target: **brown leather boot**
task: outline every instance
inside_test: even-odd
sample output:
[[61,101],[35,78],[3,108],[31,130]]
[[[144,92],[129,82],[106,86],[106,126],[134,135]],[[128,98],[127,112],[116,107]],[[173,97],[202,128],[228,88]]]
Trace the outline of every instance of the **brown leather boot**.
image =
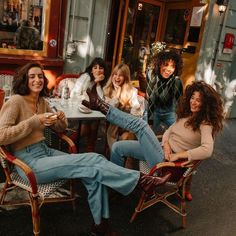
[[85,106],[93,110],[101,111],[104,115],[106,115],[108,111],[109,107],[109,104],[102,100],[98,95],[96,89],[96,85],[95,85],[91,88],[93,89],[87,89],[86,91],[89,97],[89,101],[83,100],[82,103]]
[[158,177],[147,175],[141,172],[138,184],[141,188],[146,194],[150,195],[154,194],[154,191],[156,187],[164,184],[170,179],[171,175],[171,173],[169,173],[162,177]]

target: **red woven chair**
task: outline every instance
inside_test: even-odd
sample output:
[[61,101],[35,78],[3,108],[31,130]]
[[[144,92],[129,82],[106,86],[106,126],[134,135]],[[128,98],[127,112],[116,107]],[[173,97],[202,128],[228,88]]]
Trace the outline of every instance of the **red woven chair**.
[[[168,172],[172,173],[170,180],[164,185],[157,188],[154,195],[150,196],[142,192],[140,199],[130,220],[130,222],[133,222],[137,215],[137,214],[150,207],[160,202],[164,203],[168,207],[178,214],[182,217],[182,227],[185,228],[186,226],[186,218],[187,216],[185,198],[186,184],[188,180],[195,172],[201,161],[195,161],[191,163],[185,164],[186,162],[180,161],[182,162],[166,162],[160,163],[155,166],[150,170],[147,166],[146,162],[142,161],[140,163],[140,171],[147,173],[150,175],[157,175],[161,176]],[[175,195],[180,200],[176,203],[170,201],[169,198]]]
[[[75,208],[75,200],[76,198],[74,189],[74,185],[72,180],[62,180],[47,184],[37,184],[37,182],[34,173],[30,167],[16,157],[11,154],[4,146],[0,146],[0,163],[3,169],[5,176],[5,182],[0,192],[0,207],[8,207],[24,205],[31,205],[32,218],[33,230],[34,235],[40,235],[40,216],[39,212],[42,205],[48,203],[71,202],[74,210]],[[57,139],[60,139],[65,147],[67,144],[68,152],[76,153],[76,148],[72,141],[67,137],[62,134],[59,134]],[[21,195],[27,194],[28,198],[13,199],[9,198],[11,192],[17,188],[21,191]],[[18,166],[25,174],[28,181],[23,180],[14,169],[14,166]]]
[[1,109],[1,108],[4,102],[5,95],[5,91],[2,89],[0,89],[0,111]]

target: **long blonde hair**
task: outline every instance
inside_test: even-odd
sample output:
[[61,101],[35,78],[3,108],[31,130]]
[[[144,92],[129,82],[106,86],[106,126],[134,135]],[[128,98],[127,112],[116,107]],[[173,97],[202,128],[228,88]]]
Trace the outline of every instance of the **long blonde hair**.
[[118,64],[113,70],[109,79],[104,87],[104,96],[106,97],[113,98],[115,95],[115,89],[113,84],[112,79],[114,75],[115,74],[119,72],[120,75],[124,76],[124,82],[121,89],[121,93],[119,98],[120,108],[124,108],[123,109],[132,107],[131,106],[131,101],[132,91],[131,78],[130,71],[129,67],[125,64]]

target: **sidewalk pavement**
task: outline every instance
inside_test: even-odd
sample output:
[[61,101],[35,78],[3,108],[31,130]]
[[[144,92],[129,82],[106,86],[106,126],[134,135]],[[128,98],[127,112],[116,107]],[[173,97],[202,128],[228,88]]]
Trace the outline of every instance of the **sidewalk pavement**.
[[[202,163],[193,179],[192,191],[193,201],[187,204],[187,229],[181,229],[181,218],[162,204],[157,205],[139,214],[134,222],[130,225],[129,220],[138,200],[139,194],[137,191],[126,197],[119,196],[115,201],[110,201],[111,222],[113,227],[119,232],[121,236],[215,236],[231,236],[236,235],[236,226],[235,222],[236,212],[236,142],[236,119],[227,120],[223,132],[217,137],[213,156]],[[45,205],[41,210],[41,236],[82,236],[87,235],[93,222],[86,198],[87,194],[82,184],[78,182],[78,193],[80,196],[77,201],[77,210],[73,213],[72,208],[70,204]],[[32,235],[31,213],[30,208],[24,207],[9,211],[0,211],[0,236],[20,236]]]

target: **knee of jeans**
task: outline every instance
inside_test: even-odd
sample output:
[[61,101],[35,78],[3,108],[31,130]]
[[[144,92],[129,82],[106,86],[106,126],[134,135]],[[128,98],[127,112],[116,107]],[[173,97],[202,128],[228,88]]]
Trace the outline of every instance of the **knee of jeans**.
[[119,143],[118,142],[114,142],[112,145],[111,152],[111,154],[116,153],[117,153],[117,152],[119,149]]
[[149,127],[148,123],[144,120],[143,119],[139,119],[139,130],[142,130],[147,128],[148,127]]
[[111,162],[113,158],[113,161],[115,156],[117,157],[118,156],[122,156],[122,153],[120,151],[120,146],[119,142],[114,142],[116,143],[113,143],[111,151]]

